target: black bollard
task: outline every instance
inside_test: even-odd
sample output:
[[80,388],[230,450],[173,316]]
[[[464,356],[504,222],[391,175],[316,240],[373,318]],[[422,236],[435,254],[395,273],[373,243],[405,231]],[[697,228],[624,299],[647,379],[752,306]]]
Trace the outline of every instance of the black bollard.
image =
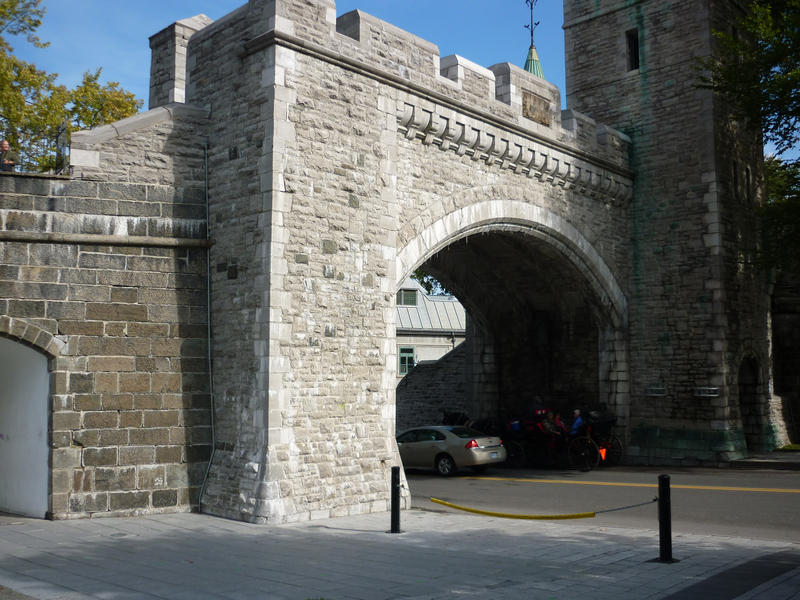
[[390,533],[401,533],[400,528],[400,468],[396,466],[391,468],[391,528]]
[[670,475],[661,474],[658,479],[659,483],[658,506],[660,545],[660,555],[659,560],[662,562],[673,562],[672,553],[671,530],[671,510],[670,487]]

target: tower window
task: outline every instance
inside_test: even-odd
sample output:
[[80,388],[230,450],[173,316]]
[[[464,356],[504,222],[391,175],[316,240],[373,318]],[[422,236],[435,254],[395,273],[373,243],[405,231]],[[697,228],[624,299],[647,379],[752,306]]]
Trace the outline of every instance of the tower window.
[[639,69],[640,65],[639,52],[639,34],[638,29],[633,29],[626,32],[627,51],[628,63],[628,70],[630,71]]
[[746,167],[745,174],[745,193],[747,201],[752,201],[753,197],[752,192],[752,176],[750,167]]

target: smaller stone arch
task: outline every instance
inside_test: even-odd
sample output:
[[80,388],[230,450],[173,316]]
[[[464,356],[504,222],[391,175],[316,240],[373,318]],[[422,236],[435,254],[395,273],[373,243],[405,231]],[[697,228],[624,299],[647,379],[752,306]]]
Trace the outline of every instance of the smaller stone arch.
[[0,336],[6,337],[32,347],[44,353],[51,360],[60,356],[65,348],[66,343],[49,332],[25,320],[7,316],[0,316]]
[[52,435],[50,426],[53,391],[51,377],[55,361],[61,351],[59,340],[39,327],[25,321],[4,316],[0,318],[0,374],[4,382],[0,395],[0,443],[3,447],[4,458],[0,467],[0,509],[33,517],[46,517],[51,512],[51,459]]

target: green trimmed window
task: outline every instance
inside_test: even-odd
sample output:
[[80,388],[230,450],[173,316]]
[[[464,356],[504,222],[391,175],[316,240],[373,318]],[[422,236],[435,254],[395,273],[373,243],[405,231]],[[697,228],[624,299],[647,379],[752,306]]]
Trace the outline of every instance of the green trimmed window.
[[399,347],[399,362],[398,373],[401,375],[405,375],[415,366],[415,356],[413,347]]

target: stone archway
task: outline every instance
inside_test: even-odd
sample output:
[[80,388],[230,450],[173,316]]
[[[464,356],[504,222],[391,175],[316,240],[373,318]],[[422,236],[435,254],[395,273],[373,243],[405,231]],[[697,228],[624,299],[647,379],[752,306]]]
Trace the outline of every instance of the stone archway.
[[[434,276],[453,277],[447,285],[467,308],[473,322],[485,331],[494,330],[481,340],[482,346],[466,359],[486,370],[477,378],[486,389],[474,391],[477,399],[466,403],[470,415],[477,418],[504,416],[492,413],[492,404],[510,412],[517,410],[542,388],[551,394],[548,399],[556,404],[574,402],[578,405],[604,404],[616,414],[622,427],[628,423],[629,397],[626,336],[627,310],[626,299],[610,268],[589,241],[570,223],[562,217],[537,205],[517,201],[497,200],[478,202],[451,212],[425,227],[398,252],[397,274],[404,276],[423,264],[432,269]],[[483,305],[492,315],[482,314],[482,306],[469,295],[483,282],[468,282],[472,269],[482,262],[483,274],[492,269],[497,256],[475,261],[476,255],[504,248],[503,263],[519,260],[520,279],[508,281],[508,287]],[[542,376],[531,376],[525,364],[534,364],[556,347],[535,338],[556,338],[561,335],[558,349],[562,360],[576,339],[583,348],[562,361],[557,376],[548,381]],[[578,368],[581,360],[595,363],[583,375],[593,380],[587,385],[570,388],[565,382]],[[541,281],[556,273],[548,284],[550,291],[534,299],[531,294],[539,294],[525,283],[533,277]],[[504,326],[516,327],[517,332],[509,336],[500,331],[503,309],[511,316]],[[529,297],[518,302],[509,301],[501,311],[493,310],[509,296],[523,296],[527,293]],[[588,334],[585,339],[565,332],[577,323]],[[560,303],[558,287],[565,286],[563,296],[572,295],[572,301]],[[514,372],[519,376],[519,385],[503,385]],[[560,314],[563,319],[552,328],[549,314]],[[503,286],[506,282],[494,280],[488,287]],[[527,316],[540,309],[540,316]],[[485,284],[480,294],[487,294]]]
[[483,232],[515,229],[541,239],[559,251],[579,270],[584,273],[589,284],[595,291],[600,302],[608,308],[608,314],[616,326],[621,327],[627,325],[627,300],[611,269],[590,242],[571,224],[558,214],[537,205],[511,200],[486,200],[452,211],[429,225],[408,241],[404,247],[398,251],[396,261],[397,285],[419,265],[446,246],[460,239]]

